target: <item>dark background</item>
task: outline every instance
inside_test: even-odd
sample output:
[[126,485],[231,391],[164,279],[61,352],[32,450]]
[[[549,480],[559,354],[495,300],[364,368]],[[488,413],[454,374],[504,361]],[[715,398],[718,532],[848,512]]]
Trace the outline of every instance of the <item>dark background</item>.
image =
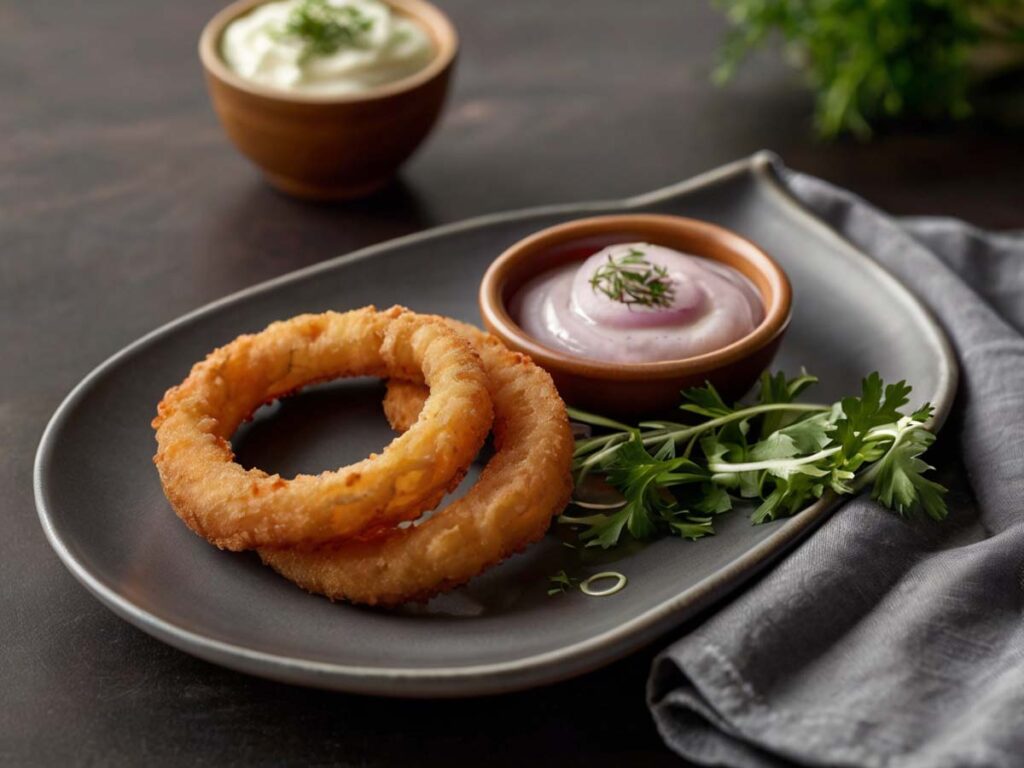
[[468,702],[398,702],[296,689],[228,672],[164,646],[114,617],[73,581],[49,549],[36,519],[31,486],[32,454],[49,415],[79,378],[126,343],[189,310],[251,284],[371,243],[476,214],[555,202],[619,197],[648,191],[766,147],[777,151],[790,166],[846,185],[894,212],[951,214],[994,227],[1024,227],[1024,154],[1018,133],[979,124],[925,134],[894,133],[867,144],[819,144],[810,137],[810,98],[774,55],[761,57],[726,91],[710,85],[708,77],[724,23],[705,3],[692,0],[443,2],[461,33],[463,49],[449,107],[436,132],[394,186],[371,200],[345,206],[300,205],[271,191],[224,139],[207,102],[195,49],[200,28],[219,4],[194,0],[0,3],[0,345],[5,363],[0,383],[0,764],[321,764],[662,765],[676,762],[660,744],[642,701],[650,651],[575,681],[529,693]]

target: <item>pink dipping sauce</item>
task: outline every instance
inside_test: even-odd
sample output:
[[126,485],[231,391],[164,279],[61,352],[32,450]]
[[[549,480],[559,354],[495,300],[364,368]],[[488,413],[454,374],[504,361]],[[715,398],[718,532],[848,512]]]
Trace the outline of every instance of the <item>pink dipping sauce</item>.
[[[608,246],[581,262],[572,262],[541,273],[524,284],[512,297],[509,309],[514,320],[541,344],[583,358],[620,363],[640,363],[683,359],[720,349],[752,332],[764,318],[764,307],[755,286],[738,271],[720,262],[645,243],[627,243]],[[596,272],[611,263],[620,269],[645,272],[653,268],[665,269],[657,279],[667,291],[658,305],[639,302],[625,303],[590,285]],[[631,254],[643,263],[629,265],[625,260]],[[605,281],[600,286],[608,289],[611,284]]]

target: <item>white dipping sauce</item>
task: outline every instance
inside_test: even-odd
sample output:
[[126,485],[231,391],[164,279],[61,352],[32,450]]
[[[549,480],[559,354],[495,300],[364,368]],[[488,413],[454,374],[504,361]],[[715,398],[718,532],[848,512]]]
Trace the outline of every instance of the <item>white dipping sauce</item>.
[[[434,55],[434,45],[428,33],[415,21],[392,12],[389,6],[377,0],[326,0],[308,5],[305,0],[283,0],[264,4],[229,24],[222,37],[221,52],[227,64],[238,75],[253,82],[287,91],[329,95],[357,94],[406,77],[425,67]],[[289,19],[305,5],[322,18],[337,19],[342,26],[352,24],[353,37],[330,52],[310,52],[309,40],[287,31]]]
[[[512,298],[509,309],[516,323],[542,344],[584,358],[620,363],[640,363],[683,359],[720,349],[752,332],[764,317],[764,307],[755,286],[735,269],[715,261],[644,243],[624,243],[605,248],[582,262],[573,262],[542,273],[525,283]],[[626,264],[626,268],[638,271],[661,270],[660,280],[666,292],[658,305],[622,301],[591,285],[596,273],[610,263]],[[642,254],[643,263],[631,267],[621,260],[630,254]]]

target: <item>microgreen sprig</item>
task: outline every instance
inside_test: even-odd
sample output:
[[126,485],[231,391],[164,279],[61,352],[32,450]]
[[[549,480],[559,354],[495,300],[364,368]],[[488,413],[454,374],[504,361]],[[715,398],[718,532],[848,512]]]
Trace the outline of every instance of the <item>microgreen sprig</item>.
[[632,246],[627,253],[617,257],[609,252],[606,262],[596,269],[589,281],[591,289],[630,307],[635,305],[647,307],[669,307],[674,299],[674,289],[666,267],[648,262],[645,252]]
[[876,372],[863,380],[860,397],[848,397],[833,405],[798,403],[794,399],[818,380],[806,373],[794,378],[763,374],[757,403],[732,407],[726,404],[712,385],[686,391],[681,409],[700,418],[695,424],[660,421],[643,422],[635,427],[570,408],[571,419],[608,432],[576,440],[573,465],[578,490],[589,476],[597,475],[621,494],[621,503],[591,515],[562,515],[559,522],[578,527],[585,545],[607,548],[617,545],[626,534],[637,540],[672,534],[693,540],[714,532],[714,518],[743,500],[757,504],[751,518],[756,524],[796,513],[828,492],[845,496],[870,487],[873,498],[902,515],[918,510],[937,520],[945,517],[944,487],[923,476],[932,468],[920,458],[936,437],[925,427],[933,412],[929,404],[906,416],[899,410],[908,403],[911,389],[904,381],[886,386]]

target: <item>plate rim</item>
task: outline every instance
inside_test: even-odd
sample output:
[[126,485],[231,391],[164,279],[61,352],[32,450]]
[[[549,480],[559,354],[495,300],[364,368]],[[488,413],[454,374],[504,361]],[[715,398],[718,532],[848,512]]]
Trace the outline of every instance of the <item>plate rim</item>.
[[124,358],[189,322],[243,298],[408,244],[417,243],[492,224],[552,214],[567,214],[642,207],[740,175],[751,174],[806,225],[863,264],[876,279],[889,283],[919,317],[939,350],[940,374],[930,426],[937,431],[948,416],[957,388],[959,369],[950,341],[930,310],[902,282],[807,209],[782,184],[778,175],[781,164],[774,152],[762,151],[660,189],[619,200],[556,204],[482,215],[378,243],[253,285],[192,310],[140,337],[100,363],[68,393],[47,423],[36,452],[33,470],[33,488],[37,513],[48,542],[75,579],[117,615],[152,636],[190,654],[236,670],[286,682],[360,693],[400,697],[446,697],[497,694],[557,682],[588,672],[635,651],[675,624],[675,615],[686,609],[699,610],[719,593],[754,575],[815,527],[839,505],[830,493],[781,525],[778,530],[710,576],[652,608],[594,637],[549,651],[486,664],[429,667],[363,666],[313,660],[260,651],[200,634],[148,612],[92,574],[87,566],[79,561],[61,537],[47,503],[44,479],[59,429],[88,388]]

